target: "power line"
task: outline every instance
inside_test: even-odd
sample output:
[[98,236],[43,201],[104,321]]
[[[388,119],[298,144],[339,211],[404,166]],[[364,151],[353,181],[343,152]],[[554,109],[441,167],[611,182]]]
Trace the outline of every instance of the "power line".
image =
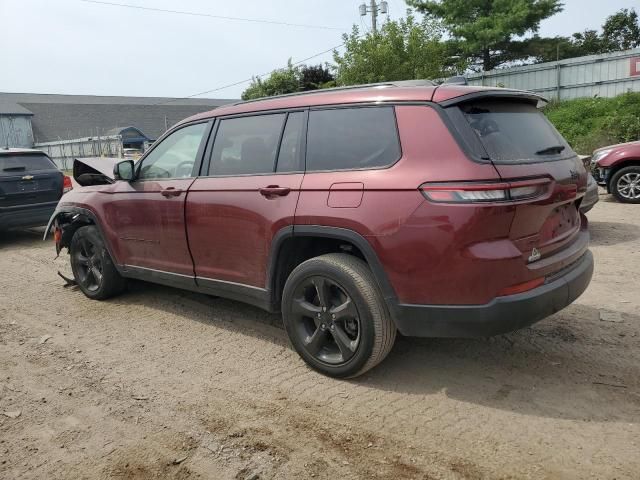
[[[255,78],[261,78],[281,69],[275,69],[268,72],[253,76],[249,78],[226,85],[190,95],[173,99],[155,104],[156,105],[162,105],[171,103],[182,100],[188,99],[222,90],[245,83],[252,81]],[[292,63],[292,66],[298,65],[312,59],[342,47],[347,43],[343,41],[343,43],[298,61]],[[357,38],[360,38],[366,35],[365,33]]]
[[254,23],[260,23],[284,26],[309,28],[329,30],[335,30],[344,31],[344,28],[318,25],[292,23],[273,20],[257,19],[209,14],[205,13],[194,12],[147,7],[134,5],[96,0],[79,0],[80,2],[95,4],[120,7],[148,11],[177,14],[191,16],[205,17],[225,20],[240,21]]

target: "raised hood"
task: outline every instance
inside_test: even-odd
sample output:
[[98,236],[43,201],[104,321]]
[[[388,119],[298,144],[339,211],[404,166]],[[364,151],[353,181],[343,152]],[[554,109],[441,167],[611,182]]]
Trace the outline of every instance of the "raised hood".
[[86,158],[80,158],[74,159],[73,168],[73,177],[79,185],[84,186],[110,184],[114,182],[114,176],[113,172],[114,166],[122,159],[107,157],[90,157]]

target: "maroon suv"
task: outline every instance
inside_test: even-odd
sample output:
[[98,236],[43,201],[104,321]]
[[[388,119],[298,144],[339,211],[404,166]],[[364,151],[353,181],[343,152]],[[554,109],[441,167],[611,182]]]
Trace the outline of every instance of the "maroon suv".
[[135,278],[247,302],[270,311],[281,311],[292,345],[311,367],[335,377],[357,376],[379,363],[391,350],[397,331],[408,336],[463,337],[499,334],[529,325],[567,306],[588,287],[593,269],[586,218],[578,212],[587,184],[587,173],[582,162],[536,107],[542,99],[532,93],[502,89],[446,85],[395,83],[299,94],[239,103],[189,118],[172,128],[137,162],[126,160],[116,164],[112,179],[100,172],[100,160],[92,160],[93,168],[77,164],[76,178],[83,186],[65,195],[52,219],[57,249],[68,247],[75,279],[88,298],[104,299],[124,290],[126,278]]

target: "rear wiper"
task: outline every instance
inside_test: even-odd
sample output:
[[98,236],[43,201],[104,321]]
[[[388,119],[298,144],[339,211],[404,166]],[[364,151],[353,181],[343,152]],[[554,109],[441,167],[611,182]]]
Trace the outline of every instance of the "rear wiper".
[[14,167],[9,167],[3,168],[3,171],[9,172],[12,171],[22,171],[26,170],[26,167],[22,166],[18,166]]
[[535,152],[537,156],[538,155],[545,155],[557,153],[561,153],[565,148],[565,146],[561,145],[555,145],[540,150]]

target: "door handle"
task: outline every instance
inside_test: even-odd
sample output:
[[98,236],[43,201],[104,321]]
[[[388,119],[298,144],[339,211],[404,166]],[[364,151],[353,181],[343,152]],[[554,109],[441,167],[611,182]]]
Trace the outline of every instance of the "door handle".
[[259,189],[260,194],[267,198],[273,198],[279,196],[285,196],[290,193],[291,189],[287,187],[282,187],[275,185],[269,185],[271,186],[264,187]]
[[168,187],[164,189],[162,189],[160,193],[165,197],[169,198],[170,197],[176,197],[181,195],[183,191],[184,190],[178,189],[174,187]]

